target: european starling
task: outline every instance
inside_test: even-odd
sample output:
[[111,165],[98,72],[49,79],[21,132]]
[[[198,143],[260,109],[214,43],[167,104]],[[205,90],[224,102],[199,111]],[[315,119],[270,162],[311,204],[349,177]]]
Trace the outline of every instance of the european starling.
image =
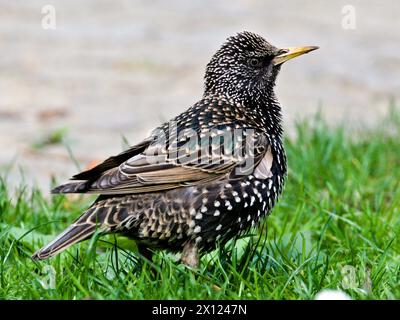
[[144,256],[150,258],[152,249],[165,249],[175,252],[182,252],[181,261],[192,268],[198,266],[199,254],[212,250],[218,243],[222,244],[257,225],[262,217],[270,212],[282,190],[287,172],[287,162],[282,140],[281,108],[273,91],[277,75],[283,62],[318,48],[312,46],[282,49],[276,48],[259,35],[248,32],[242,32],[229,38],[214,55],[206,67],[204,96],[185,112],[157,128],[148,138],[89,170],[80,173],[72,177],[72,182],[56,187],[51,193],[92,193],[100,195],[92,205],[70,226],[50,243],[35,253],[32,259],[45,259],[59,253],[74,244],[91,237],[97,230],[101,233],[117,233],[135,240]]

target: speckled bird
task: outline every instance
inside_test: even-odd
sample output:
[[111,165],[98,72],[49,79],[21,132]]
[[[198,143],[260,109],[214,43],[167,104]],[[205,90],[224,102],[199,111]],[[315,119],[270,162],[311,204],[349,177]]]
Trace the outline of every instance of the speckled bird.
[[282,191],[287,172],[287,161],[282,141],[282,124],[281,109],[274,92],[275,81],[282,65],[285,61],[316,49],[312,46],[280,49],[272,45],[259,35],[248,32],[242,32],[229,38],[214,55],[206,67],[204,93],[201,99],[186,111],[154,130],[150,136],[122,153],[107,159],[96,167],[73,176],[71,182],[54,188],[51,193],[87,193],[100,195],[93,204],[70,226],[50,243],[35,253],[33,259],[46,259],[59,253],[76,243],[89,238],[97,231],[102,234],[117,233],[128,237],[136,241],[141,255],[149,259],[154,249],[165,249],[175,252],[181,252],[181,261],[191,267],[198,267],[200,254],[212,250],[218,243],[222,244],[258,225],[261,219],[269,214]]

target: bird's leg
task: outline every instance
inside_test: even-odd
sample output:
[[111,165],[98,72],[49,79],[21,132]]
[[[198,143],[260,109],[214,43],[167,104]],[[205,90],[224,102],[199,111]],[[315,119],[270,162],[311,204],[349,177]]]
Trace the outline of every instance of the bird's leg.
[[181,259],[182,263],[192,268],[198,268],[199,264],[199,260],[198,249],[195,243],[191,242],[189,242],[185,244],[185,245],[182,252],[182,256]]
[[152,262],[153,253],[148,247],[144,245],[138,244],[138,250],[140,255],[149,261]]
[[153,251],[146,246],[142,244],[138,244],[138,249],[139,253],[142,257],[142,262],[147,261],[149,266],[149,271],[153,278],[156,278],[158,270],[152,262],[153,255]]

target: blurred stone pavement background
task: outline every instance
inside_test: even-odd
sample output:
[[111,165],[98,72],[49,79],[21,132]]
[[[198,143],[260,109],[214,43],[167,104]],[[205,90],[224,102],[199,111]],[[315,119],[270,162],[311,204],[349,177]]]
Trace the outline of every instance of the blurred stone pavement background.
[[[319,110],[332,125],[343,122],[353,127],[371,126],[387,112],[390,99],[398,102],[400,95],[400,3],[396,1],[339,0],[257,1],[253,0],[231,1],[144,1],[100,0],[70,1],[52,0],[12,1],[0,0],[0,176],[8,172],[9,185],[18,186],[22,180],[21,171],[28,185],[37,184],[48,193],[52,174],[61,182],[77,171],[65,145],[69,146],[82,168],[122,151],[122,135],[132,144],[144,138],[154,127],[186,109],[201,97],[204,68],[209,59],[227,37],[239,31],[247,30],[259,33],[276,46],[319,45],[320,50],[285,64],[278,80],[277,93],[284,110],[285,126],[290,133],[295,119],[313,115]],[[42,7],[48,4],[56,9],[56,30],[42,29]],[[355,9],[356,29],[343,28],[344,5],[350,5]]]

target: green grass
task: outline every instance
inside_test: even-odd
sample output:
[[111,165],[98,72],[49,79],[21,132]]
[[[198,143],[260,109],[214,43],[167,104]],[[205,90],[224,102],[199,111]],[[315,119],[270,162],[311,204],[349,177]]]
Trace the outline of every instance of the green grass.
[[273,211],[267,222],[250,236],[236,241],[236,248],[231,244],[203,257],[200,269],[193,271],[178,263],[176,256],[163,252],[156,253],[153,266],[138,259],[133,242],[110,236],[82,243],[45,262],[32,262],[29,255],[72,222],[93,198],[85,197],[43,197],[39,191],[23,189],[11,196],[4,181],[0,183],[0,298],[7,299],[261,299],[313,299],[316,293],[327,288],[343,290],[354,299],[400,299],[400,243],[398,237],[400,230],[400,117],[394,113],[380,127],[364,131],[350,132],[342,128],[329,128],[321,119],[297,125],[297,139],[286,141],[290,172],[287,183],[279,204]]

